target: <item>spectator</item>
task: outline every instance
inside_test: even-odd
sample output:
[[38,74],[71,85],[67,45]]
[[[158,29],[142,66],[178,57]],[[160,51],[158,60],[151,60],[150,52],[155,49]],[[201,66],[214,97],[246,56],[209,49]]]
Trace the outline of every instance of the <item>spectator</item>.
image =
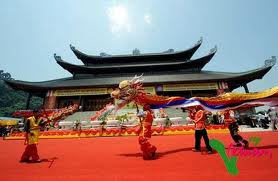
[[219,124],[219,122],[217,114],[214,113],[212,119],[213,117],[213,123],[215,124]]
[[278,114],[277,109],[273,108],[271,108],[268,110],[268,114],[270,118],[271,122],[271,126],[273,131],[277,130],[278,126]]
[[0,137],[2,137],[4,133],[4,127],[2,126],[0,126]]
[[269,128],[268,127],[267,124],[267,120],[265,119],[267,119],[265,115],[266,114],[264,114],[261,112],[260,111],[257,115],[257,118],[259,126],[265,129]]

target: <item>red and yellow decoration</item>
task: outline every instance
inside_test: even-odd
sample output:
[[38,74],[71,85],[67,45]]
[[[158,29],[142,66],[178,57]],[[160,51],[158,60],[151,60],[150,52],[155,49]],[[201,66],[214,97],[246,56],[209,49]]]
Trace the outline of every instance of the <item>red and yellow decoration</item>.
[[[123,136],[138,136],[139,132],[139,128],[137,127],[133,127],[135,128],[119,129],[88,130],[76,131],[72,131],[68,130],[62,131],[48,131],[40,132],[39,138],[42,139],[56,139],[77,138],[81,138],[102,137]],[[194,126],[176,126],[174,127],[165,128],[161,127],[153,127],[151,131],[152,132],[152,136],[163,135],[181,135],[194,134]],[[229,131],[226,126],[222,125],[212,125],[210,126],[205,126],[209,133],[229,133]],[[8,137],[3,138],[6,140],[25,139],[25,133],[21,132],[23,133],[13,133]]]

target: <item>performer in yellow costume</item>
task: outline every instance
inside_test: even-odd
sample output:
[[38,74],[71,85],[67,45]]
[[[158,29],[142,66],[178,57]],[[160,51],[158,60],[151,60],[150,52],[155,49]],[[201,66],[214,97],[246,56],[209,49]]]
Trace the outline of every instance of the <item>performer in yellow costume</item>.
[[[23,154],[22,154],[20,162],[32,162],[36,163],[37,162],[41,162],[41,161],[38,154],[37,148],[40,126],[44,124],[44,120],[39,117],[39,111],[37,110],[33,110],[34,116],[28,118],[25,123],[26,138],[25,143],[27,145]],[[30,159],[31,157],[31,161]]]

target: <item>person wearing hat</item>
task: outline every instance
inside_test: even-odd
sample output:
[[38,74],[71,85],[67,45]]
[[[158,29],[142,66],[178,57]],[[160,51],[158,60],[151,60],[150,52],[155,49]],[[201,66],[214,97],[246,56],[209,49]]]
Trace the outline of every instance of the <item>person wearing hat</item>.
[[[34,163],[41,162],[41,161],[38,154],[37,147],[39,134],[40,126],[41,126],[45,123],[41,117],[40,119],[40,114],[38,110],[33,110],[33,116],[29,117],[25,122],[25,127],[26,135],[25,144],[27,145],[21,157],[20,163],[21,162],[30,162]],[[31,161],[30,159],[31,157]]]
[[140,148],[143,153],[143,159],[146,160],[150,160],[155,159],[156,152],[157,148],[148,141],[150,140],[152,133],[151,128],[153,120],[152,110],[151,110],[149,105],[147,104],[146,103],[143,107],[143,111],[145,112],[139,113],[138,112],[138,117],[144,118],[143,119],[141,122],[141,128],[139,136],[138,141],[140,145]]

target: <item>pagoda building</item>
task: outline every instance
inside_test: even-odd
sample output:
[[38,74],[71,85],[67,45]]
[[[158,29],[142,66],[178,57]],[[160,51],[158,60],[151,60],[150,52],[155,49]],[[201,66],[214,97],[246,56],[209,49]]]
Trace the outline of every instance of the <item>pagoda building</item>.
[[257,79],[262,79],[265,74],[275,65],[276,57],[266,60],[262,67],[252,70],[237,73],[208,71],[202,70],[205,65],[212,59],[216,52],[216,47],[210,50],[208,54],[202,57],[193,60],[192,57],[202,43],[202,38],[196,44],[187,50],[177,51],[169,50],[161,53],[145,54],[140,54],[139,50],[134,50],[132,55],[110,55],[103,53],[99,56],[85,54],[70,44],[71,49],[78,59],[82,61],[84,65],[76,65],[67,62],[55,54],[54,55],[57,64],[73,75],[65,78],[39,82],[31,82],[16,80],[6,80],[5,82],[14,89],[18,90],[22,90],[29,93],[26,107],[28,110],[30,100],[32,96],[39,96],[44,98],[44,107],[49,109],[65,107],[71,104],[77,104],[81,105],[83,111],[93,111],[98,110],[108,103],[113,101],[110,97],[111,91],[118,87],[119,82],[123,80],[128,80],[132,78],[136,75],[143,75],[144,81],[144,87],[149,93],[167,96],[181,96],[189,98],[195,96],[214,96],[225,92],[229,92],[239,87],[244,87],[245,91],[249,93],[247,84]]

